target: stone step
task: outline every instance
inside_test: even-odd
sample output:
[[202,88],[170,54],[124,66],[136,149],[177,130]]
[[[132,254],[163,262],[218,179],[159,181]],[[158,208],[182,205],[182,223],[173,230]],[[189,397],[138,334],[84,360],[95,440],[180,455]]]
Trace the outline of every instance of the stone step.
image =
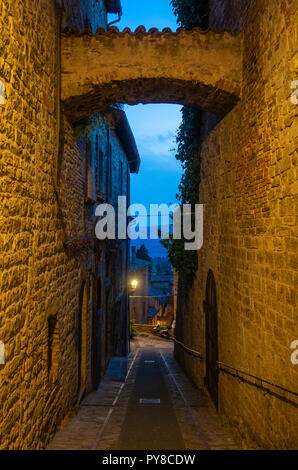
[[124,382],[127,374],[127,357],[112,357],[110,360],[108,368],[105,376],[105,380],[118,381]]

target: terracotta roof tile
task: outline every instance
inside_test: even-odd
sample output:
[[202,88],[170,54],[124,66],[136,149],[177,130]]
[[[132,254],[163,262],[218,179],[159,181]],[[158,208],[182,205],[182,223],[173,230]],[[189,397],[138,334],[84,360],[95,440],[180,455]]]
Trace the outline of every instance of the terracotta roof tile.
[[[143,35],[146,36],[158,36],[170,34],[173,35],[179,35],[180,33],[191,34],[194,30],[204,35],[209,33],[207,32],[214,32],[212,33],[222,34],[226,32],[225,30],[215,30],[210,28],[206,30],[202,30],[202,29],[198,27],[194,28],[190,31],[179,28],[175,31],[172,31],[171,28],[165,28],[161,31],[156,28],[151,28],[147,31],[144,25],[140,25],[135,31],[131,31],[130,27],[127,27],[121,31],[115,26],[110,27],[107,31],[101,27],[97,29],[95,35],[109,35],[116,34],[120,36],[123,36],[127,34],[135,36]],[[72,36],[70,35],[81,36],[88,35],[93,36],[92,30],[86,29],[80,32],[80,31],[72,29],[66,29],[62,32],[64,36]]]

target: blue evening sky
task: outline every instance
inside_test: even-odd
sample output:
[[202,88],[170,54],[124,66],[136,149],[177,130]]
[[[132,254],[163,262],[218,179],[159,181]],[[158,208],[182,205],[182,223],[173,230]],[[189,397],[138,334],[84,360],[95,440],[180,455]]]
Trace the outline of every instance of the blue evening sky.
[[[139,174],[131,176],[131,202],[143,204],[149,208],[150,203],[176,203],[176,195],[181,176],[181,168],[175,157],[173,150],[175,146],[175,135],[181,120],[180,106],[165,104],[153,104],[150,105],[125,106],[126,113],[136,140],[141,159],[141,166]],[[121,30],[128,26],[133,30],[143,24],[147,30],[152,27],[163,28],[170,27],[174,30],[178,27],[175,18],[168,0],[122,0],[123,15],[121,21],[115,25]],[[109,21],[114,20],[114,15],[109,15]]]

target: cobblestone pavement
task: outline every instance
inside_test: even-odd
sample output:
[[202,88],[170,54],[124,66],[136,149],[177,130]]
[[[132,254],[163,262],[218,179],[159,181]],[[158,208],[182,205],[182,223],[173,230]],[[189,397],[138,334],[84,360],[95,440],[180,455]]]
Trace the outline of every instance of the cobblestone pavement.
[[[173,357],[173,343],[151,336],[138,336],[132,345],[132,349],[128,361],[128,374],[125,382],[117,382],[106,379],[102,381],[99,390],[90,394],[85,398],[76,415],[63,429],[59,430],[47,449],[53,450],[106,450],[167,449],[176,450],[185,449],[194,450],[215,449],[240,449],[222,423],[205,391],[196,389],[187,378]],[[140,404],[139,399],[141,395],[146,395],[142,398],[155,398],[160,394],[160,404]],[[150,382],[144,373],[145,366],[153,382],[150,388]],[[168,425],[169,436],[166,435]],[[141,423],[139,430],[137,422]]]

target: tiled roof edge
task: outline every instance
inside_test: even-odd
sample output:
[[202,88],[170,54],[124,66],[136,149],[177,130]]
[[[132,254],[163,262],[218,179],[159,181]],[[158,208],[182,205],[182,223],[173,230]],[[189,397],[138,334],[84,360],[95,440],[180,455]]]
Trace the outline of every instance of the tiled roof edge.
[[[150,28],[147,32],[145,26],[140,26],[134,31],[127,27],[123,31],[119,31],[119,30],[116,26],[112,26],[106,30],[101,27],[96,30],[95,35],[109,35],[116,34],[120,36],[128,35],[135,36],[141,35],[148,36],[159,36],[169,34],[174,35],[178,35],[182,33],[189,34],[193,33],[195,31],[203,35],[205,35],[211,32],[217,34],[224,34],[228,30],[217,30],[210,28],[204,30],[198,27],[194,28],[191,30],[186,30],[182,28],[178,28],[176,31],[172,31],[171,28],[165,28],[161,31],[156,28]],[[76,36],[82,36],[87,35],[92,36],[94,35],[91,30],[87,29],[80,31],[73,29],[67,29],[62,32],[63,36],[68,37],[73,35]]]

